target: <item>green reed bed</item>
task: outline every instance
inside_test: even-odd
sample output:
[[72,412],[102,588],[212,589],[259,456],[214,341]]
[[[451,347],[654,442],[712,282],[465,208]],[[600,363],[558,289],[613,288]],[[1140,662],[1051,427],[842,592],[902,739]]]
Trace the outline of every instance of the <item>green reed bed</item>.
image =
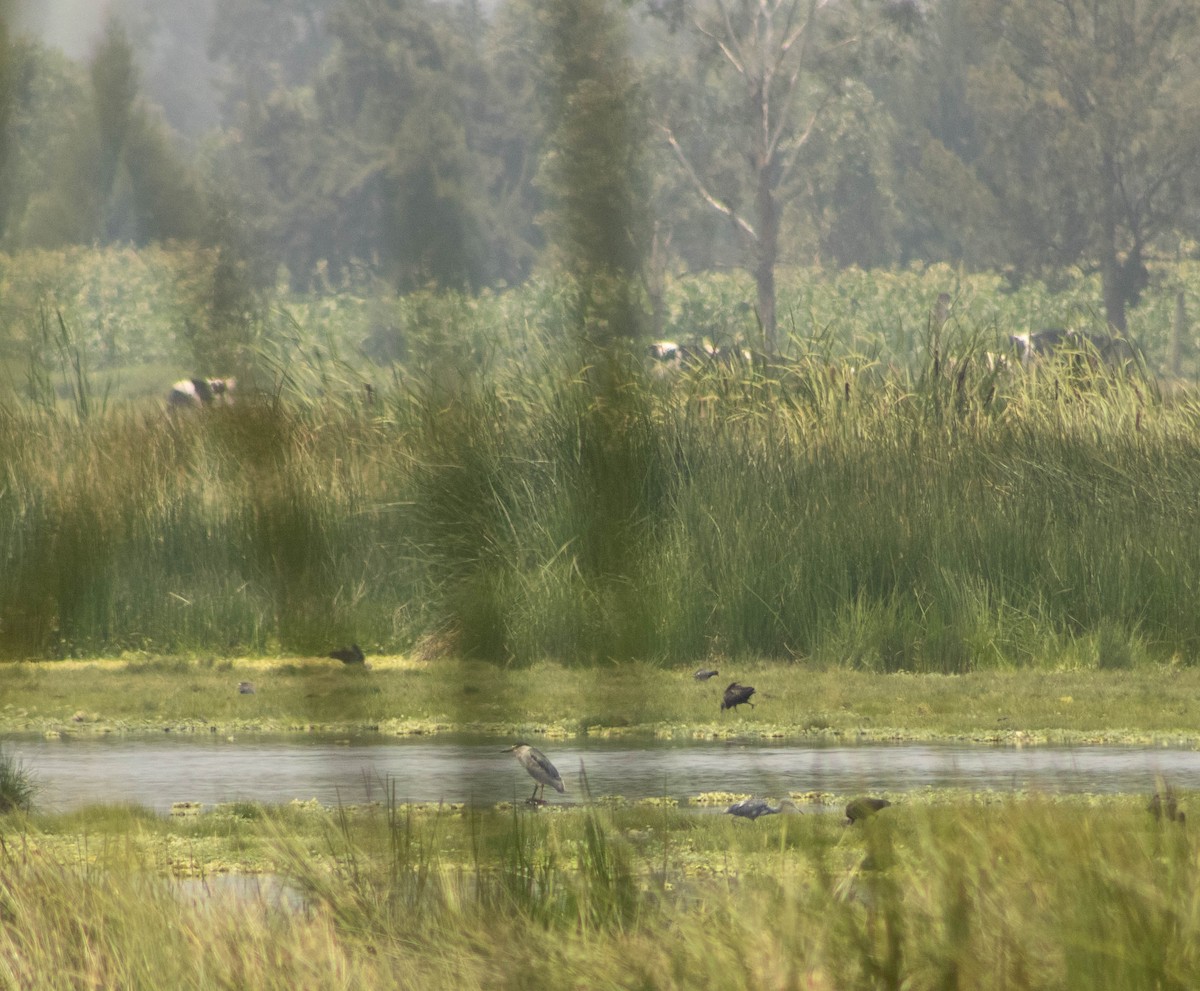
[[0,625],[8,657],[79,656],[133,649],[244,654],[318,652],[352,639],[373,650],[456,653],[507,661],[641,659],[676,664],[714,653],[845,663],[868,670],[949,672],[1053,662],[1079,638],[1100,637],[1106,667],[1196,656],[1200,630],[1193,592],[1200,582],[1200,457],[1195,404],[1157,401],[1146,383],[1063,366],[1000,379],[976,358],[919,379],[814,358],[776,370],[732,369],[664,383],[645,379],[633,364],[579,366],[548,349],[480,372],[448,365],[381,392],[373,406],[332,393],[308,399],[289,392],[198,417],[170,417],[119,408],[81,423],[53,414],[9,410],[0,420],[5,485],[0,497]]
[[0,857],[0,973],[10,986],[32,988],[97,986],[206,988],[289,986],[723,988],[972,988],[1059,989],[1192,987],[1200,974],[1194,946],[1200,933],[1200,861],[1186,825],[1151,817],[1143,798],[1009,796],[931,793],[906,796],[864,824],[844,828],[836,811],[773,816],[752,823],[719,814],[646,803],[567,808],[470,810],[396,805],[231,817],[222,811],[140,825],[141,833],[214,837],[271,851],[258,865],[285,879],[290,898],[193,898],[170,882],[171,867],[131,845],[95,857],[61,844],[28,822],[7,819]]

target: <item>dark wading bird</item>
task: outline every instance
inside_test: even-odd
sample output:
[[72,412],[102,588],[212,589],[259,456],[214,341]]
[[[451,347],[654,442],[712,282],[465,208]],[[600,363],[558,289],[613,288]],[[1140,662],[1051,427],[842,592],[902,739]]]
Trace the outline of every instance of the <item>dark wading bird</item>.
[[694,680],[705,681],[719,674],[719,671],[715,669],[698,669],[693,675]]
[[1169,787],[1155,791],[1146,809],[1153,815],[1155,819],[1177,822],[1182,824],[1186,822],[1186,814],[1178,808],[1178,803],[1173,788]]
[[560,793],[565,793],[565,786],[557,769],[541,751],[524,743],[518,743],[502,752],[512,753],[537,783],[531,796],[527,801],[534,804],[544,804],[544,798],[539,797],[539,788],[544,795],[544,788],[548,783]]
[[754,705],[750,700],[751,696],[755,694],[755,688],[750,686],[744,686],[734,682],[729,685],[725,690],[720,710],[732,709],[741,704],[749,704],[753,709]]
[[788,799],[783,799],[778,806],[772,806],[763,798],[748,798],[732,804],[725,810],[727,814],[755,820],[761,816],[780,813],[785,809],[789,809],[799,813],[799,809]]
[[348,647],[338,648],[327,655],[329,658],[336,659],[348,665],[364,664],[365,655],[357,643],[353,643]]
[[890,806],[890,801],[881,798],[861,797],[853,800],[847,805],[845,811],[848,825],[867,819],[881,810]]

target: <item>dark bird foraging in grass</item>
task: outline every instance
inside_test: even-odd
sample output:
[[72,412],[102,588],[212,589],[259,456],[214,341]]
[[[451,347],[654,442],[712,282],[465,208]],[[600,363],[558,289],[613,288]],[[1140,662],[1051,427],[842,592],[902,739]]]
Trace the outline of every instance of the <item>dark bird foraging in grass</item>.
[[339,648],[326,655],[333,659],[337,659],[345,664],[350,665],[363,664],[365,659],[365,655],[357,643],[353,643],[348,647]]
[[1186,814],[1178,808],[1178,803],[1173,788],[1167,787],[1155,792],[1147,806],[1147,810],[1153,815],[1155,819],[1181,823],[1186,823]]
[[541,751],[524,743],[518,743],[502,752],[512,753],[536,782],[533,793],[528,801],[535,804],[543,803],[544,799],[539,796],[539,788],[544,795],[544,788],[547,783],[560,793],[565,793],[565,786],[557,769]]
[[256,689],[253,683],[248,681],[243,681],[238,684],[238,694],[256,694]]
[[799,813],[799,809],[788,799],[782,800],[778,806],[772,806],[763,798],[747,798],[731,805],[724,811],[731,815],[755,820],[761,816],[781,813],[785,808]]
[[755,694],[755,688],[750,686],[744,686],[734,682],[729,685],[725,690],[720,710],[732,709],[741,704],[749,704],[753,709],[754,705],[750,700],[751,696]]
[[715,669],[698,669],[693,675],[693,679],[700,681],[706,681],[719,674],[719,671]]
[[881,810],[890,806],[890,801],[881,798],[865,797],[853,799],[845,808],[847,824],[852,824],[866,819],[874,815]]

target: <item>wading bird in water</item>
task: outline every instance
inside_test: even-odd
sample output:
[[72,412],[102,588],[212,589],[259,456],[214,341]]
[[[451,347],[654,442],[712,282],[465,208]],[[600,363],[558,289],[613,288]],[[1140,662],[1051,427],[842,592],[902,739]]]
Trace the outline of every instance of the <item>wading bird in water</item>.
[[539,796],[539,788],[544,795],[544,788],[548,783],[560,793],[565,793],[565,786],[557,769],[541,751],[524,743],[518,743],[502,752],[512,753],[536,782],[533,793],[528,801],[532,803],[544,803],[544,799]]
[[750,700],[751,696],[755,694],[755,688],[750,686],[744,686],[734,682],[729,685],[725,690],[720,710],[732,709],[741,704],[749,704],[753,709],[754,705]]
[[798,808],[788,799],[782,800],[778,806],[772,806],[763,798],[748,798],[730,805],[726,810],[727,814],[754,820],[764,815],[777,814],[787,809],[799,812]]

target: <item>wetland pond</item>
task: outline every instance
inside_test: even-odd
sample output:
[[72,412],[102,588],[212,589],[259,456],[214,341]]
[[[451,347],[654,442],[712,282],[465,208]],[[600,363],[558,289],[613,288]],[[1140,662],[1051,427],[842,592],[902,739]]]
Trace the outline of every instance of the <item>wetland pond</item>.
[[[503,752],[511,739],[449,734],[411,738],[293,736],[224,739],[186,736],[75,738],[6,737],[0,743],[35,778],[41,807],[60,812],[94,803],[137,803],[164,813],[176,802],[220,803],[238,801],[277,803],[315,798],[327,806],[383,799],[391,787],[398,801],[491,804],[528,798],[534,782],[511,755]],[[791,792],[907,792],[929,787],[979,790],[1096,793],[1150,793],[1158,774],[1180,789],[1200,789],[1200,751],[1135,746],[1047,746],[1009,747],[947,743],[826,744],[803,741],[685,741],[588,739],[533,741],[556,764],[567,786],[567,795],[547,794],[557,804],[617,794],[631,800],[660,797],[685,800],[710,791],[779,797]]]

